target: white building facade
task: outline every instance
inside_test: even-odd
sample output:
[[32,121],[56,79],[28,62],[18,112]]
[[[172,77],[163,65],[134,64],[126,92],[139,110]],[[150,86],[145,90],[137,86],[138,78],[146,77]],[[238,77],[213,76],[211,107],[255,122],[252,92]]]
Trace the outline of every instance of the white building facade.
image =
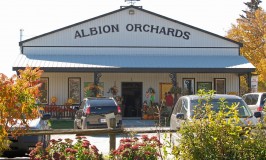
[[[151,89],[155,91],[154,96],[154,102],[159,102],[164,99],[164,94],[173,86],[181,88],[182,94],[196,94],[198,89],[215,90],[219,93],[233,94],[239,94],[240,86],[240,75],[246,75],[250,78],[251,72],[255,71],[255,67],[240,55],[240,48],[242,44],[198,28],[189,25],[146,10],[135,6],[128,6],[100,16],[87,20],[20,42],[21,52],[12,69],[16,71],[23,69],[27,66],[34,67],[40,67],[44,72],[41,79],[44,84],[41,89],[43,94],[41,99],[43,104],[50,104],[53,96],[57,98],[57,104],[65,104],[69,98],[74,99],[74,103],[79,103],[84,97],[88,96],[88,91],[91,84],[97,84],[101,88],[100,95],[105,96],[119,96],[123,97],[122,105],[126,108],[123,117],[141,117],[141,106],[144,101],[150,101],[150,94],[147,94]],[[112,87],[117,89],[116,95],[109,91]]]

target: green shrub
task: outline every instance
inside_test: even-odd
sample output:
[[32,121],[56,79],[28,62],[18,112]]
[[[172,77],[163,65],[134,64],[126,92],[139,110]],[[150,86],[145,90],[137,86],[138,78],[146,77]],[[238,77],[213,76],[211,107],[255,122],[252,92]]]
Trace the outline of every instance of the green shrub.
[[[238,107],[238,104],[233,104],[232,106],[228,106],[225,100],[221,99],[219,112],[217,113],[212,110],[211,100],[214,93],[214,91],[205,92],[204,90],[199,90],[199,94],[202,98],[199,102],[196,113],[192,120],[193,121],[186,121],[181,127],[178,133],[180,135],[180,139],[176,140],[178,145],[174,146],[172,153],[176,159],[203,160],[218,160],[247,159],[249,160],[266,159],[266,136],[265,132],[262,128],[261,124],[254,126],[248,122],[246,122],[250,125],[243,125],[243,124],[238,116],[238,111],[234,108]],[[207,103],[202,104],[203,101]]]

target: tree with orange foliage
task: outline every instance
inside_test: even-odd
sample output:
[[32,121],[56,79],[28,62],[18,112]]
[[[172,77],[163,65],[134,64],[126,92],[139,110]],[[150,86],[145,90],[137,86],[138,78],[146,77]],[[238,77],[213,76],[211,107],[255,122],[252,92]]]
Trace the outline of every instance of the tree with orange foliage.
[[19,70],[19,75],[14,75],[10,78],[0,72],[0,154],[5,150],[9,148],[10,143],[8,139],[8,133],[10,133],[14,136],[18,136],[24,133],[29,129],[28,122],[38,116],[38,109],[36,106],[36,100],[35,102],[36,97],[39,97],[40,78],[43,71],[38,68],[33,69],[30,67],[26,67],[25,70]]
[[226,37],[239,42],[243,43],[243,47],[241,49],[241,54],[249,60],[256,68],[256,74],[259,74],[259,82],[260,90],[265,90],[266,88],[266,68],[265,64],[266,60],[266,14],[264,10],[260,7],[259,6],[260,0],[251,0],[251,2],[244,3],[248,6],[249,10],[244,11],[245,15],[241,15],[241,16],[238,20],[237,18],[237,23],[236,25],[232,25],[232,28],[228,31],[228,35]]

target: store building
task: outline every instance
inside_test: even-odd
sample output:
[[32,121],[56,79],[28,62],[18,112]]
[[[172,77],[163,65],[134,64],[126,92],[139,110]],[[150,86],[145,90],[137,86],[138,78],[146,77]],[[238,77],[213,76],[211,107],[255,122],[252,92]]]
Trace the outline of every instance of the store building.
[[[242,56],[240,54],[240,48],[242,44],[198,28],[163,16],[146,10],[140,7],[132,6],[127,6],[106,14],[90,19],[56,30],[20,42],[21,52],[13,66],[14,71],[25,68],[27,65],[31,67],[40,67],[44,72],[41,79],[43,83],[42,90],[43,94],[41,100],[43,104],[50,104],[53,96],[57,98],[57,104],[65,104],[69,98],[73,99],[75,103],[79,103],[85,97],[89,95],[91,84],[96,84],[100,86],[102,96],[113,96],[113,93],[119,96],[123,97],[124,117],[141,117],[141,104],[145,101],[149,102],[151,97],[158,103],[164,98],[164,94],[173,86],[181,87],[182,94],[196,94],[198,89],[215,90],[219,93],[239,94],[240,86],[240,75],[247,75],[249,83],[251,78],[251,72],[255,71],[255,67]],[[148,91],[154,91],[154,94]]]

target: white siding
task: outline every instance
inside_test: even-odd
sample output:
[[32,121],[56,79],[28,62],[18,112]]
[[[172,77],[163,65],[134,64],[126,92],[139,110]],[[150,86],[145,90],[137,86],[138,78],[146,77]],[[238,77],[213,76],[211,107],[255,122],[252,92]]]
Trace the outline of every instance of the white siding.
[[[100,82],[104,82],[104,96],[110,96],[112,95],[107,93],[110,87],[112,87],[115,83],[118,88],[118,95],[121,95],[121,82],[143,82],[143,89],[142,96],[145,101],[145,93],[149,87],[154,88],[156,93],[155,95],[155,99],[158,103],[159,99],[159,88],[160,83],[172,83],[168,73],[129,73],[131,74],[123,73],[102,73],[102,77],[100,78]],[[44,73],[41,77],[49,77],[49,103],[52,96],[57,96],[58,100],[57,104],[62,104],[66,103],[68,96],[68,77],[81,77],[81,89],[84,89],[84,82],[93,82],[93,73]],[[239,79],[237,74],[221,74],[223,73],[211,74],[204,73],[202,74],[188,74],[184,73],[180,74],[178,72],[177,77],[178,86],[182,87],[182,78],[195,78],[195,89],[197,89],[197,82],[211,82],[214,89],[214,78],[226,78],[226,92],[239,92]],[[81,90],[81,98],[83,98],[83,91]]]
[[[80,77],[81,79],[81,88],[82,90],[84,87],[84,83],[82,82],[93,82],[94,76],[93,78],[93,73],[46,73],[46,72],[41,76],[44,77],[49,77],[49,104],[51,101],[51,97],[53,97],[54,96],[58,98],[57,103],[59,105],[64,104],[67,102],[68,96],[68,78],[71,77]],[[82,92],[83,93],[81,89],[81,94],[82,95],[83,95]]]
[[[139,46],[182,47],[239,47],[239,45],[230,41],[224,39],[219,36],[214,35],[207,33],[188,25],[184,25],[181,23],[175,22],[168,19],[144,12],[143,11],[134,9],[136,14],[130,16],[128,13],[129,9],[118,12],[83,23],[49,34],[27,42],[24,42],[23,45],[28,46]],[[177,29],[183,32],[190,32],[189,40],[169,35],[140,31],[127,31],[125,27],[129,24],[138,24],[143,25],[147,24],[161,27]],[[75,38],[75,32],[83,30],[88,32],[89,28],[96,27],[107,25],[116,25],[117,23],[119,26],[119,32],[115,32],[105,33],[85,37],[81,38]]]
[[46,48],[38,47],[25,47],[24,50],[25,55],[46,55],[50,56],[55,55],[140,55],[138,56],[145,55],[158,55],[171,56],[175,55],[180,56],[198,56],[196,55],[203,56],[238,56],[239,54],[239,49],[237,48],[114,48],[110,47],[104,48],[96,48],[82,47],[78,48],[74,47],[44,47]]

